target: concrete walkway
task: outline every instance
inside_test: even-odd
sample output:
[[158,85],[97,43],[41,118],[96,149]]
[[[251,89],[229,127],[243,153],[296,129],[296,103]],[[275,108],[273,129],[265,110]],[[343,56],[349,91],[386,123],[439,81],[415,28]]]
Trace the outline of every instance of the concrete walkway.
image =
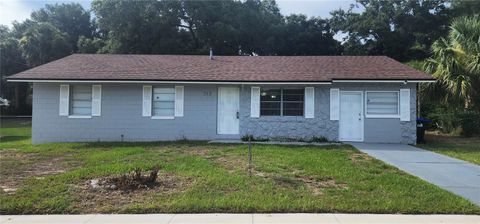
[[465,198],[480,206],[480,166],[476,165],[457,159],[408,145],[398,144],[384,144],[362,143],[349,143],[361,151],[411,174]]
[[294,224],[301,223],[308,224],[312,223],[347,224],[353,223],[360,224],[364,223],[366,224],[387,223],[391,224],[414,223],[449,223],[476,224],[480,223],[480,216],[452,215],[386,215],[364,214],[153,214],[131,215],[101,215],[95,214],[93,215],[33,215],[11,216],[0,216],[0,223],[5,224],[54,224],[58,223],[73,224],[83,224],[112,223],[119,224],[126,223],[145,224],[149,223],[162,224],[235,224]]

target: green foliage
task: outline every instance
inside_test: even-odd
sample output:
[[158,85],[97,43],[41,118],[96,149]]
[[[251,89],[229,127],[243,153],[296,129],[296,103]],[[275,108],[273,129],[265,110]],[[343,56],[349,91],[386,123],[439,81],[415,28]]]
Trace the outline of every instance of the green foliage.
[[313,136],[310,140],[310,142],[319,142],[317,143],[329,142],[328,138],[324,136]]
[[81,36],[78,41],[77,45],[78,51],[78,53],[92,53],[90,54],[97,53],[102,53],[102,48],[103,50],[106,44],[104,40],[96,37],[94,38],[88,38],[84,36]]
[[433,55],[427,62],[425,69],[432,74],[439,81],[426,87],[426,92],[430,98],[434,98],[446,104],[467,108],[480,108],[480,91],[477,90],[480,85],[480,16],[474,16],[472,17],[462,17],[455,19],[451,26],[448,38],[441,38],[432,45]]
[[[416,0],[396,1],[370,0],[357,0],[356,4],[346,11],[342,9],[333,11],[330,22],[335,31],[339,31],[349,33],[344,46],[344,54],[349,55],[386,55],[401,61],[425,58],[428,54],[431,43],[438,38],[446,33],[446,25],[449,19],[447,5],[445,0],[420,1]],[[359,8],[364,9],[361,13],[356,12]]]
[[93,26],[90,20],[90,12],[86,11],[79,3],[71,3],[67,4],[46,4],[45,7],[39,10],[32,12],[31,17],[32,20],[39,23],[50,23],[62,32],[66,33],[68,35],[69,43],[75,51],[76,49],[77,42],[80,36],[90,37],[94,34]]
[[440,153],[463,160],[468,161],[475,164],[480,165],[480,138],[476,138],[472,137],[468,138],[452,136],[442,135],[427,135],[425,143],[417,145],[417,146],[422,148]]
[[452,14],[456,17],[465,16],[469,16],[473,15],[478,14],[480,13],[480,1],[474,0],[451,0],[452,4]]
[[[308,19],[304,16],[296,15],[289,16],[284,18],[280,13],[275,1],[193,1],[110,1],[96,1],[92,2],[92,8],[97,16],[98,25],[101,31],[106,34],[108,40],[103,51],[113,53],[148,53],[163,54],[167,53],[194,54],[206,54],[212,47],[217,55],[331,55],[340,53],[340,45],[333,37],[333,33],[326,20],[315,18]],[[122,19],[125,17],[131,18],[128,20]],[[162,17],[156,16],[162,13]]]
[[255,142],[265,142],[270,140],[267,138],[255,137],[252,135],[247,134],[247,135],[242,136],[241,139],[242,141],[246,142],[250,141]]
[[27,63],[31,66],[37,66],[63,57],[68,55],[72,53],[72,48],[68,41],[68,36],[52,25],[48,23],[37,23],[28,28],[20,41],[20,46],[22,50],[25,59]]

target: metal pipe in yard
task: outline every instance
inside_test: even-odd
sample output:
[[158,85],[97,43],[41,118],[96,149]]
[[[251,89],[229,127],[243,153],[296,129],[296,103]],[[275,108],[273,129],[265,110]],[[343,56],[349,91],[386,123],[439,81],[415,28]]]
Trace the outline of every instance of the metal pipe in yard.
[[249,136],[248,143],[248,168],[249,176],[253,175],[252,174],[252,156],[251,141],[251,136]]

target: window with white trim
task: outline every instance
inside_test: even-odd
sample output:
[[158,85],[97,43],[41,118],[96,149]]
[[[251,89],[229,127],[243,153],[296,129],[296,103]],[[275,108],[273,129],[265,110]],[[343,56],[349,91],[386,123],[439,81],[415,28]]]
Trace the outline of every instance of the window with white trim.
[[304,89],[262,89],[260,95],[260,116],[303,116],[304,112]]
[[71,85],[70,104],[70,115],[79,116],[91,116],[92,114],[92,85]]
[[399,96],[399,91],[366,91],[366,117],[392,117],[396,118],[400,115]]
[[163,88],[153,88],[152,107],[152,115],[156,117],[174,117],[175,115],[175,88],[165,88],[161,87]]

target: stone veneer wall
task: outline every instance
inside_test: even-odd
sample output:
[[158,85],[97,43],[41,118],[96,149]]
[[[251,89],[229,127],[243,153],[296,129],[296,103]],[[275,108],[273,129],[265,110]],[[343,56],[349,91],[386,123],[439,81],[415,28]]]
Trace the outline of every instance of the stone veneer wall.
[[[411,113],[411,117],[410,121],[402,121],[398,118],[365,118],[365,135],[364,142],[371,142],[399,143],[410,144],[415,144],[416,140],[416,84],[390,83],[339,83],[330,85],[315,85],[315,113],[314,118],[294,117],[267,116],[256,118],[250,118],[250,86],[248,85],[242,87],[240,99],[240,136],[249,134],[255,137],[266,138],[307,138],[323,136],[332,141],[338,140],[338,132],[339,122],[330,120],[330,109],[329,100],[330,88],[338,88],[341,90],[355,90],[359,91],[374,90],[393,90],[397,91],[402,88],[410,88],[411,92],[410,105]],[[284,86],[281,88],[303,88],[306,86]],[[259,86],[262,88],[279,88],[274,86]]]

